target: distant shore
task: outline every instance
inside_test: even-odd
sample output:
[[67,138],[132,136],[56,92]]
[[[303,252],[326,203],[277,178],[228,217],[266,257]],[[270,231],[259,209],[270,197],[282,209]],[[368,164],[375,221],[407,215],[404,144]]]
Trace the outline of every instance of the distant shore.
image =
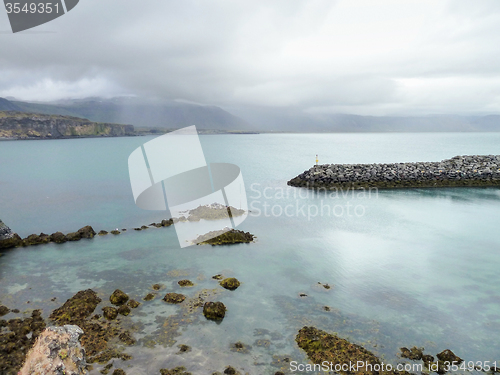
[[381,164],[334,164],[316,165],[286,183],[290,186],[314,189],[324,189],[328,190],[343,189],[394,188],[416,188],[468,186],[469,187],[500,186],[500,155],[474,155],[470,156],[458,156],[439,162],[401,163]]

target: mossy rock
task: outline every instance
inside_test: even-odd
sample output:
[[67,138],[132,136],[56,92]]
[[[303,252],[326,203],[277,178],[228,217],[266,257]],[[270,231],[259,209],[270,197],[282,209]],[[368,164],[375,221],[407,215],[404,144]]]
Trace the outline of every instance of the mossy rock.
[[93,238],[96,234],[96,233],[92,227],[88,225],[84,227],[83,227],[78,230],[78,234],[79,232],[81,236],[81,238],[89,239]]
[[11,310],[6,307],[7,306],[0,305],[0,317],[5,315],[9,313],[10,311]]
[[42,233],[40,235],[32,234],[27,237],[23,240],[23,246],[32,246],[41,244],[45,244],[50,242],[50,236],[46,234]]
[[152,289],[157,291],[161,289],[162,289],[162,285],[160,284],[153,284],[152,287]]
[[112,230],[110,233],[114,235],[117,235],[121,233],[120,231],[116,230]]
[[190,372],[186,372],[186,368],[182,366],[177,367],[172,369],[160,369],[160,374],[163,375],[192,375]]
[[68,241],[66,236],[61,232],[56,232],[52,234],[51,234],[50,238],[52,242],[60,244]]
[[53,311],[50,316],[49,319],[58,323],[59,325],[72,324],[78,325],[78,323],[90,316],[101,301],[102,301],[93,290],[89,289],[88,290],[80,291],[68,300],[59,308]]
[[223,275],[219,274],[212,276],[212,279],[217,280],[221,280],[223,279]]
[[423,356],[423,352],[424,348],[421,348],[413,347],[409,349],[405,347],[401,347],[403,348],[400,348],[402,358],[407,358],[411,360],[421,360]]
[[453,363],[454,362],[458,364],[459,364],[464,361],[463,360],[463,359],[454,354],[451,350],[447,349],[443,351],[436,355],[439,360],[445,362]]
[[212,320],[222,320],[225,316],[226,309],[225,305],[221,302],[206,302],[204,305],[203,309],[203,313],[206,318]]
[[182,287],[190,287],[194,286],[194,283],[189,280],[186,279],[178,281],[178,285]]
[[126,372],[122,369],[115,369],[112,374],[113,375],[126,375]]
[[119,306],[124,304],[129,300],[129,296],[122,291],[118,289],[117,289],[111,294],[110,298],[110,302],[114,305],[115,305]]
[[103,314],[104,317],[109,320],[115,320],[118,314],[118,310],[115,307],[107,306],[102,308]]
[[235,278],[227,278],[223,280],[218,283],[224,288],[229,290],[233,290],[237,289],[240,285],[240,282]]
[[118,314],[125,316],[129,315],[131,311],[129,307],[125,305],[123,305],[118,308]]
[[136,341],[132,336],[129,331],[123,331],[119,336],[119,340],[123,342],[127,345],[134,345]]
[[[366,349],[350,342],[337,336],[318,329],[314,327],[302,327],[296,336],[295,340],[300,348],[304,350],[311,361],[316,364],[320,364],[325,361],[334,365],[338,364],[341,365],[347,363],[356,363],[361,360],[364,364],[380,365],[380,361],[378,357]],[[378,374],[378,371],[369,371],[369,368],[359,368],[357,374],[368,374],[373,375]],[[351,372],[341,370],[339,373],[343,375],[347,375]]]
[[255,236],[248,232],[244,232],[236,229],[232,229],[228,231],[223,230],[215,231],[208,232],[207,234],[199,236],[193,242],[199,245],[207,244],[215,246],[216,245],[222,245],[244,243],[248,243],[253,242]]
[[66,236],[67,241],[78,241],[82,238],[80,233],[78,232],[70,232],[72,233],[68,233]]
[[183,302],[186,298],[183,294],[173,293],[167,293],[163,299],[166,302],[174,304],[178,304]]
[[183,344],[179,345],[178,346],[179,350],[178,354],[182,353],[186,353],[191,351],[191,347],[187,345]]
[[156,296],[154,293],[149,293],[142,299],[145,301],[149,301],[153,300]]
[[22,246],[23,241],[21,237],[16,233],[13,234],[13,235],[0,241],[0,249],[6,249],[15,247]]
[[136,308],[142,304],[138,302],[133,299],[131,299],[127,302],[127,306],[131,308]]
[[102,231],[99,231],[98,235],[101,236],[109,234],[108,233],[108,232],[104,230],[100,230]]

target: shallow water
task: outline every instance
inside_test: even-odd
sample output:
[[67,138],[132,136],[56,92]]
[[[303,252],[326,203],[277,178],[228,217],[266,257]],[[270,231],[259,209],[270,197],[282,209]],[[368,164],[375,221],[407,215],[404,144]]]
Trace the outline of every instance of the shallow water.
[[[500,332],[500,237],[498,233],[500,189],[412,189],[332,196],[286,187],[286,181],[311,166],[317,153],[321,163],[349,163],[434,161],[465,154],[500,154],[500,134],[441,134],[229,135],[201,136],[207,162],[227,162],[239,165],[243,172],[251,214],[239,228],[258,235],[256,243],[222,247],[195,246],[180,250],[174,228],[152,228],[138,233],[130,228],[167,218],[169,213],[143,211],[134,206],[127,170],[127,155],[151,137],[0,142],[0,217],[19,235],[73,231],[87,224],[99,229],[129,228],[125,233],[60,245],[52,244],[9,251],[0,256],[0,301],[11,308],[28,309],[43,308],[45,317],[80,289],[93,288],[105,299],[118,287],[139,301],[156,282],[166,285],[157,298],[133,311],[132,321],[141,325],[135,335],[141,341],[126,351],[135,357],[123,365],[128,374],[158,374],[160,368],[182,365],[197,374],[209,374],[230,365],[252,374],[274,374],[273,355],[283,355],[304,363],[306,358],[293,342],[298,329],[309,324],[345,336],[395,364],[399,346],[424,346],[431,355],[448,348],[466,360],[500,360],[498,339]],[[159,298],[168,291],[180,291],[176,282],[184,277],[195,281],[195,287],[181,290],[190,297],[202,289],[219,289],[216,299],[225,303],[229,310],[221,325],[206,321],[198,311],[190,324],[181,325],[173,347],[169,341],[151,348],[147,340],[161,341],[164,320],[178,313],[180,307],[167,305]],[[238,278],[243,286],[232,292],[220,289],[211,276],[220,273]],[[239,341],[252,346],[247,354],[231,352],[230,344]],[[194,349],[190,353],[178,354],[177,344],[188,344]],[[259,346],[258,340],[270,340],[269,348]],[[333,286],[327,291],[318,282]],[[329,313],[322,306],[332,307]]]

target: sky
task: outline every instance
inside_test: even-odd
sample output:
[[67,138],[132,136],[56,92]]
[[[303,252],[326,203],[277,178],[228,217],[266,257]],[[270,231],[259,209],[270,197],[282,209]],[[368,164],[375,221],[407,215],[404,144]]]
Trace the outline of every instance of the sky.
[[500,114],[500,1],[496,0],[415,0],[122,0],[80,0],[79,4],[69,13],[51,22],[23,32],[12,34],[6,12],[0,11],[0,97],[12,96],[22,100],[46,101],[94,96],[109,97],[127,95],[183,101],[225,107],[248,107],[295,108],[308,113],[342,113],[366,115]]

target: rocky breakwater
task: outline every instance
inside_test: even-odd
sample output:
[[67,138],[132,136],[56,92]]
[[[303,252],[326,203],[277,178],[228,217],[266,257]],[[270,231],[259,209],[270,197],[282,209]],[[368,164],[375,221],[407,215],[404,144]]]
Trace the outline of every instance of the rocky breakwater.
[[0,111],[0,138],[17,139],[48,139],[61,138],[84,137],[113,136],[128,136],[135,135],[134,127],[131,125],[126,125],[92,122],[86,119],[68,116],[36,114],[10,111]]
[[378,164],[332,164],[316,165],[286,183],[291,186],[315,189],[325,189],[329,190],[342,189],[393,188],[423,187],[486,186],[500,186],[500,155],[474,155],[470,156],[458,156],[438,162],[425,162]]

